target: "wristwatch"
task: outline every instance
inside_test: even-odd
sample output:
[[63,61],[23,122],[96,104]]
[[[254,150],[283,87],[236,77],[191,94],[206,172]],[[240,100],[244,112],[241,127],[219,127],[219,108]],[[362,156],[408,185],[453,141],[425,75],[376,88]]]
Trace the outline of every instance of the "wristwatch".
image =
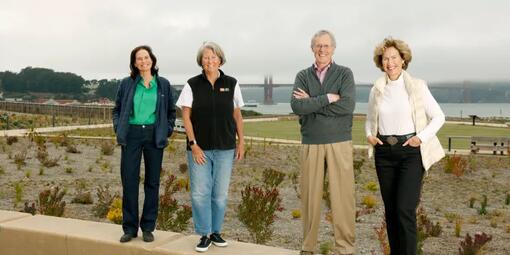
[[190,140],[188,143],[188,144],[190,147],[196,144],[196,140]]

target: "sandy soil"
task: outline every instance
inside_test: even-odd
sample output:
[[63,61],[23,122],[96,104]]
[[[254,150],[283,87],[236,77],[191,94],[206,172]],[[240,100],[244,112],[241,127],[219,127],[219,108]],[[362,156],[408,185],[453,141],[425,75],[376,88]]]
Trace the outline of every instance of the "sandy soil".
[[[424,243],[423,254],[457,254],[460,238],[454,236],[454,223],[448,221],[447,216],[458,213],[463,219],[461,235],[483,231],[494,236],[485,249],[486,254],[510,254],[510,232],[510,215],[509,206],[505,204],[505,195],[510,192],[510,156],[484,156],[480,155],[471,157],[468,166],[469,171],[462,177],[444,173],[442,163],[434,165],[425,181],[422,194],[422,204],[428,214],[429,218],[443,226],[443,232],[439,237],[429,238]],[[60,157],[59,166],[48,168],[42,167],[36,157],[36,146],[24,138],[12,145],[7,145],[4,138],[0,138],[0,210],[21,210],[24,202],[18,203],[15,207],[15,182],[21,182],[23,186],[23,201],[36,201],[39,192],[46,187],[57,185],[65,187],[69,191],[65,198],[67,204],[64,217],[76,218],[104,222],[108,220],[95,217],[92,212],[93,205],[84,205],[70,203],[76,192],[77,182],[81,179],[97,200],[96,189],[99,185],[110,184],[112,191],[121,192],[119,171],[120,147],[116,148],[113,156],[101,156],[99,141],[77,140],[76,144],[80,154],[67,153],[64,147],[60,147],[48,142],[47,146],[50,157]],[[262,146],[253,144],[244,161],[236,163],[231,181],[229,202],[224,229],[224,237],[231,239],[252,242],[250,235],[237,218],[236,209],[241,199],[241,191],[248,183],[261,184],[263,170],[270,167],[286,173],[299,173],[299,146],[268,145]],[[356,227],[358,254],[381,254],[374,228],[380,225],[383,215],[383,207],[379,191],[369,191],[365,187],[368,182],[377,182],[373,162],[366,160],[357,179],[356,189],[358,210],[365,207],[361,203],[363,196],[372,195],[378,198],[374,213],[359,217]],[[300,250],[301,239],[301,219],[292,219],[291,211],[300,208],[300,202],[290,179],[286,178],[280,187],[284,210],[278,213],[273,238],[268,245]],[[185,163],[184,143],[174,143],[171,150],[165,151],[163,168],[166,174],[171,173],[181,177],[186,176],[178,171],[179,164]],[[324,207],[318,244],[333,241],[333,232],[325,215],[328,208]],[[11,157],[22,151],[26,151],[27,158],[25,166],[18,170]],[[480,216],[477,211],[483,194],[488,196],[488,215]],[[183,193],[177,195],[180,201],[189,204],[189,194]],[[471,197],[476,197],[475,208],[469,208],[468,202]],[[355,159],[365,158],[365,151],[356,151]],[[191,223],[185,233],[193,233]],[[45,173],[40,175],[41,167]],[[119,237],[122,232],[119,225]]]

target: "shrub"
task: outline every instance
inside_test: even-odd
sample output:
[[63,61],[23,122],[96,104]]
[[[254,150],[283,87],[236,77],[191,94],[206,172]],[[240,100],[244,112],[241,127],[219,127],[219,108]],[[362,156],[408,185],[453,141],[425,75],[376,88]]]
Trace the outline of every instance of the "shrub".
[[263,182],[267,188],[275,188],[282,183],[285,177],[285,174],[282,172],[275,170],[271,168],[265,168],[263,172]]
[[463,175],[465,171],[467,163],[466,160],[461,157],[461,156],[455,153],[452,155],[447,155],[445,158],[446,162],[444,171],[446,172],[444,173],[452,173],[456,176],[459,177]]
[[376,233],[377,239],[379,242],[381,250],[384,255],[389,255],[390,253],[390,247],[387,238],[386,227],[386,223],[385,219],[383,219],[380,226],[379,227],[375,227],[374,229]]
[[510,205],[510,193],[507,193],[505,199],[505,205]]
[[107,214],[115,198],[119,198],[119,194],[112,194],[109,189],[109,185],[105,184],[104,186],[98,186],[97,191],[97,197],[98,197],[97,201],[95,205],[92,209],[93,212],[96,217],[104,218]]
[[15,136],[7,136],[6,139],[6,143],[7,145],[11,145],[17,142],[18,142],[18,138]]
[[181,178],[177,179],[177,185],[179,188],[179,190],[185,189],[188,193],[190,190],[190,182],[189,178]]
[[163,194],[159,197],[159,207],[157,223],[159,229],[168,231],[169,230],[179,232],[184,231],[187,227],[192,214],[191,206],[179,204],[175,198],[174,199],[174,194],[178,191],[184,188],[176,182],[176,177],[173,175],[169,175],[165,181]]
[[263,189],[259,187],[248,185],[241,193],[241,202],[238,207],[238,218],[247,228],[255,242],[262,245],[271,239],[273,232],[272,225],[274,222],[276,215],[275,216],[276,211],[282,211],[281,202],[277,188],[269,189]]
[[62,147],[66,146],[71,143],[70,139],[67,134],[68,133],[64,133],[50,138],[50,141],[57,146],[62,146]]
[[378,190],[378,186],[377,183],[376,183],[372,181],[365,183],[365,189],[368,191],[374,192]]
[[362,204],[367,208],[373,208],[377,205],[377,201],[376,197],[371,195],[367,195],[362,198]]
[[24,208],[21,212],[29,213],[33,215],[35,215],[37,210],[35,204],[35,202],[32,202],[32,203],[30,206],[28,201],[24,203]]
[[291,214],[293,219],[297,219],[301,218],[301,211],[299,209],[296,209],[292,210]]
[[358,183],[359,177],[361,174],[361,167],[363,166],[365,159],[361,158],[363,159],[358,160],[354,160],[353,163],[354,174],[355,182]]
[[321,243],[319,247],[320,253],[324,255],[330,254],[331,251],[333,247],[333,245],[331,241],[328,241]]
[[101,143],[101,151],[102,155],[113,155],[115,147],[115,144],[110,141],[105,141]]
[[76,181],[77,187],[75,197],[73,198],[71,202],[73,203],[84,204],[91,204],[93,203],[93,199],[90,192],[86,191],[86,187],[87,185],[85,180],[83,179],[79,179]]
[[68,143],[66,146],[66,152],[76,154],[80,153],[82,152],[78,150],[75,144],[71,143]]
[[476,233],[473,241],[473,238],[467,233],[464,239],[460,242],[459,253],[461,255],[476,255],[481,254],[481,250],[482,250],[485,244],[492,240],[492,236],[485,233]]
[[72,167],[66,167],[65,170],[65,172],[69,174],[73,173],[73,171],[74,171]]
[[179,171],[183,174],[185,174],[186,173],[188,169],[188,165],[186,163],[182,163],[180,164],[179,165]]
[[18,170],[21,169],[22,166],[26,165],[25,159],[26,161],[27,154],[26,150],[22,150],[14,155],[14,162],[16,165]]
[[116,224],[122,224],[122,199],[118,198],[115,198],[112,202],[112,203],[106,216],[107,219]]
[[417,237],[418,241],[417,250],[417,254],[422,254],[422,249],[425,239],[426,239],[431,236],[433,237],[437,237],[441,234],[442,230],[442,228],[439,222],[435,224],[429,219],[424,208],[420,206],[417,210]]
[[460,215],[455,213],[448,213],[448,212],[444,214],[445,218],[447,219],[449,223],[453,223],[456,219],[460,218]]
[[56,216],[61,217],[64,212],[66,203],[62,200],[66,193],[66,190],[62,190],[57,186],[46,189],[39,193],[39,212],[44,215]]

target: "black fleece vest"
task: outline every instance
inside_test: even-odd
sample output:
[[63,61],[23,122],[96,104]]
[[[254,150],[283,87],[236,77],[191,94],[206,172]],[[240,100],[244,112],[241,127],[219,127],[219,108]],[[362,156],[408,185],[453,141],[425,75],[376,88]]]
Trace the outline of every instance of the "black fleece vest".
[[216,81],[213,88],[204,73],[196,76],[188,80],[190,86],[193,94],[193,98],[191,120],[193,127],[195,138],[201,149],[206,150],[211,150],[215,149],[220,150],[234,149],[236,146],[236,125],[233,117],[234,105],[233,100],[235,87],[237,83],[236,79],[226,75],[220,69],[220,76]]

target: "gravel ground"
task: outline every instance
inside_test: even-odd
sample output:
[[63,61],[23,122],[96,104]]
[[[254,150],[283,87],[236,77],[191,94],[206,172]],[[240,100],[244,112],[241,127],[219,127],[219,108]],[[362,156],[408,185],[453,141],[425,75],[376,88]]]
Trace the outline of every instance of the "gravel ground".
[[[468,158],[468,170],[464,176],[460,177],[444,173],[442,163],[435,165],[425,180],[422,195],[422,204],[432,222],[439,222],[444,229],[440,237],[431,237],[425,240],[422,254],[457,254],[461,238],[454,235],[454,223],[448,221],[446,216],[456,214],[463,218],[461,236],[481,231],[491,234],[494,239],[485,246],[485,254],[510,254],[510,217],[509,206],[504,204],[506,194],[510,192],[510,156],[488,156],[477,155]],[[35,201],[39,192],[45,187],[56,185],[64,186],[69,191],[65,197],[67,204],[64,217],[76,218],[104,222],[108,220],[95,217],[92,212],[92,205],[73,204],[71,201],[76,192],[77,181],[82,180],[97,200],[95,189],[99,185],[110,184],[111,190],[120,192],[120,176],[119,172],[120,148],[116,148],[114,154],[110,156],[101,155],[98,141],[75,140],[80,154],[67,153],[64,147],[59,147],[47,141],[47,146],[50,157],[60,157],[59,166],[51,168],[43,168],[44,174],[39,176],[41,166],[36,157],[36,146],[24,138],[12,145],[7,145],[4,138],[0,138],[0,210],[21,210],[23,202],[14,206],[15,194],[14,183],[19,182],[23,183],[23,197],[22,201]],[[262,171],[266,168],[271,168],[287,173],[299,173],[299,146],[265,145],[255,144],[246,146],[249,150],[246,159],[235,164],[230,187],[229,203],[224,226],[224,234],[226,238],[249,242],[253,242],[247,230],[237,218],[236,210],[241,198],[241,191],[247,183],[262,184]],[[380,225],[383,218],[383,207],[379,191],[369,191],[365,187],[368,182],[377,182],[373,162],[366,159],[356,180],[357,209],[365,208],[361,203],[363,196],[370,195],[376,196],[377,204],[373,213],[359,217],[356,226],[356,238],[357,254],[382,254],[374,229]],[[299,250],[302,239],[301,219],[292,219],[291,211],[300,208],[300,203],[292,181],[287,177],[279,187],[284,210],[277,213],[273,238],[267,245]],[[185,163],[184,144],[177,143],[164,153],[164,174],[172,173],[180,177],[186,176],[178,171],[180,164]],[[334,241],[331,225],[326,219],[327,209],[324,205],[318,244]],[[12,159],[15,154],[26,150],[27,160],[25,165],[18,170]],[[477,209],[484,194],[488,197],[488,215],[480,216]],[[189,204],[189,193],[180,193],[177,197],[181,202]],[[365,158],[366,151],[355,151],[355,159]],[[468,208],[468,202],[471,197],[476,197],[475,208]],[[192,223],[184,233],[188,234],[193,232]],[[119,237],[122,232],[119,226]]]

